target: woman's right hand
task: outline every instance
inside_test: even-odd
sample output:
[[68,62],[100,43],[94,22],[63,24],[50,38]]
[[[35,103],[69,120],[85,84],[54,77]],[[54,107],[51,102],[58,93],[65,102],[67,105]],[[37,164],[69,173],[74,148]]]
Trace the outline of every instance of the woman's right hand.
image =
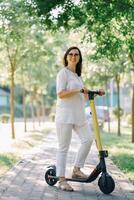
[[102,89],[99,89],[100,96],[104,95],[105,93],[106,92]]

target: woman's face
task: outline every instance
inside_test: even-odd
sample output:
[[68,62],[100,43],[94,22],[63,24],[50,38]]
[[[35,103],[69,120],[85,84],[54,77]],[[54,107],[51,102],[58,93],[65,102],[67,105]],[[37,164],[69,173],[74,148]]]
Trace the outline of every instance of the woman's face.
[[68,66],[71,65],[77,65],[78,61],[79,63],[80,56],[79,55],[79,51],[77,49],[74,49],[70,50],[68,54],[66,60],[67,58]]

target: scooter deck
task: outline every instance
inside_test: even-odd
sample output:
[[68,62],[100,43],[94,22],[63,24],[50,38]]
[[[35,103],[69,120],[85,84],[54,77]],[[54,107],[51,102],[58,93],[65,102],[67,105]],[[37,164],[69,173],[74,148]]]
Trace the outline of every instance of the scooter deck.
[[80,179],[77,178],[66,178],[67,181],[76,182],[83,182],[84,183],[85,182],[86,183],[88,179],[89,178],[83,179],[78,178]]

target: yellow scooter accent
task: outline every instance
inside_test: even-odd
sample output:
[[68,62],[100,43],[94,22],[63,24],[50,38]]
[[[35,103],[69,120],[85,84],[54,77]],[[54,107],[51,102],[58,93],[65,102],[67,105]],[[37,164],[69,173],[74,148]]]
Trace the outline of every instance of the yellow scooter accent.
[[93,124],[95,136],[96,144],[98,151],[102,151],[102,145],[100,135],[99,124],[98,123],[96,111],[95,106],[94,100],[90,100],[90,106],[93,120]]

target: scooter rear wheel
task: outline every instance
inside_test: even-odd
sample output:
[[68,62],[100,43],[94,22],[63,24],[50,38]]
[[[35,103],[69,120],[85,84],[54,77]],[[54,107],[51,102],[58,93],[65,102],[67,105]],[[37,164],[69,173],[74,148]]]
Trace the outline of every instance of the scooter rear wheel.
[[57,183],[57,179],[56,178],[48,177],[51,176],[56,176],[56,170],[52,167],[48,169],[45,174],[45,179],[48,185],[52,186],[56,184]]
[[102,173],[102,174],[98,181],[98,185],[100,189],[104,194],[108,194],[112,193],[115,187],[115,183],[112,177],[107,173]]

